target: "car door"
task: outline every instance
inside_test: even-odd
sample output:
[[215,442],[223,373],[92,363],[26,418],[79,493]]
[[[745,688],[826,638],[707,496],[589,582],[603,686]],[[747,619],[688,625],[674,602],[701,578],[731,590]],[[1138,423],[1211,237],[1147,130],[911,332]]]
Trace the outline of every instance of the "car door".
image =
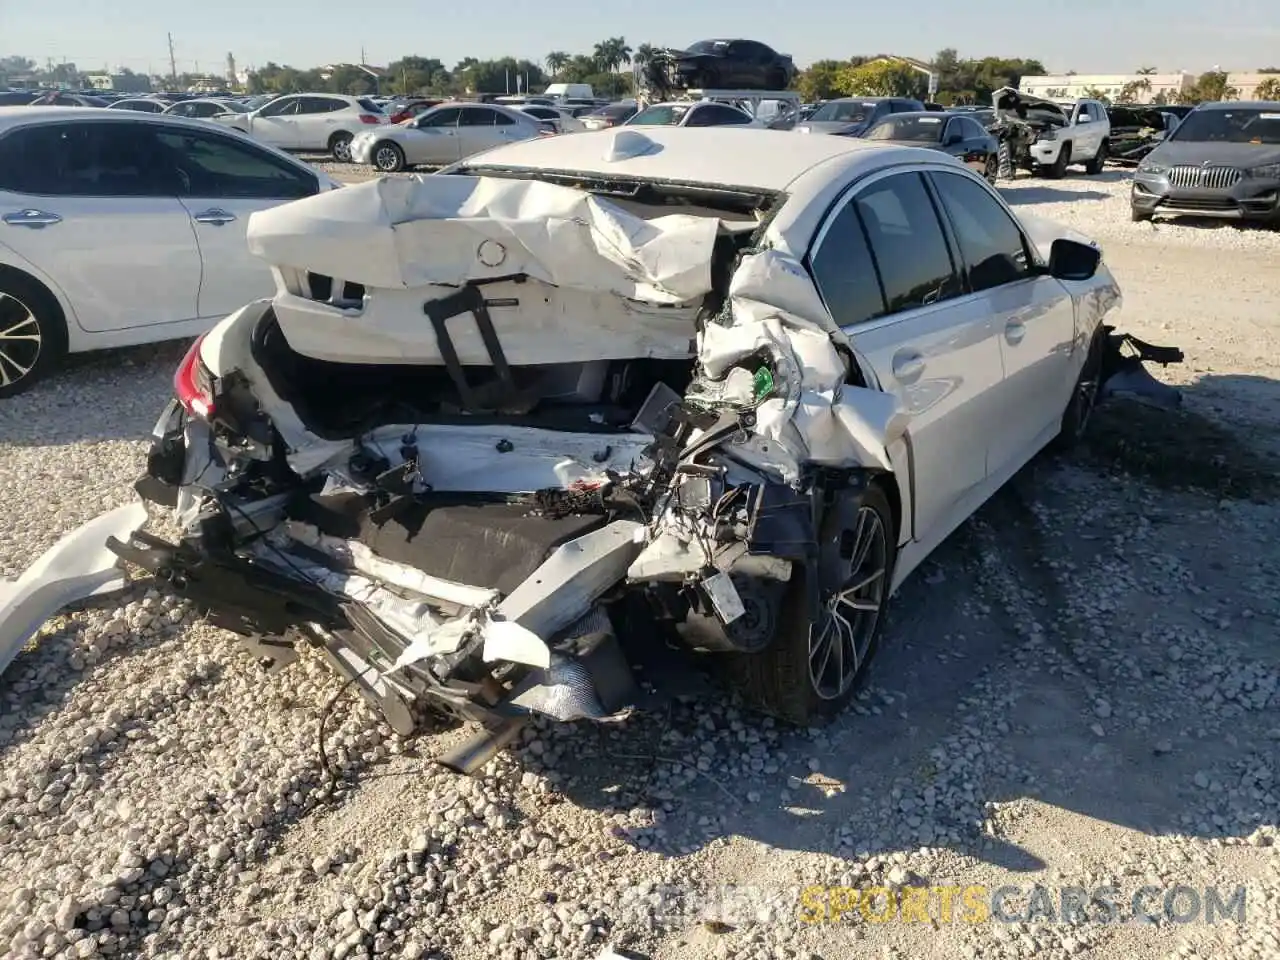
[[105,332],[190,320],[196,316],[201,264],[192,224],[177,196],[176,172],[165,166],[145,120],[78,120],[21,126],[0,137],[0,242],[40,269],[61,290],[79,326],[89,332]]
[[319,96],[304,96],[295,121],[298,133],[298,150],[327,151],[330,137],[341,128],[340,119],[343,111],[349,109],[349,104],[344,100],[335,97]]
[[1073,123],[1073,142],[1072,157],[1078,159],[1088,159],[1094,157],[1100,147],[1105,131],[1105,125],[1102,121],[1102,107],[1092,101],[1081,101],[1076,105]]
[[461,159],[457,124],[462,110],[457,107],[444,107],[429,111],[412,122],[413,133],[398,140],[403,146],[408,164],[445,165]]
[[[465,106],[460,108],[460,113],[457,130],[460,156],[464,158],[480,151],[486,150],[513,139],[514,124],[511,119],[491,109],[481,106]],[[499,126],[496,121],[499,117],[505,122]]]
[[953,116],[948,122],[947,127],[943,135],[943,143],[950,145],[947,151],[961,160],[965,165],[979,173],[984,173],[986,162],[986,136],[984,131],[966,118]]
[[1008,476],[1017,470],[1055,434],[1076,378],[1078,351],[1074,304],[1063,284],[1037,268],[1030,243],[1000,198],[985,184],[957,172],[936,171],[929,174],[950,223],[963,266],[969,298],[980,301],[996,327],[1004,371],[998,419],[993,422],[990,437],[991,472]]
[[873,174],[838,203],[817,236],[809,264],[828,309],[876,375],[880,388],[898,397],[908,419],[906,432],[914,491],[912,538],[930,544],[940,541],[986,497],[987,446],[993,423],[998,423],[995,395],[1003,377],[997,329],[982,300],[962,296],[959,260],[949,245],[941,219],[922,175],[916,171]]
[[196,235],[203,268],[198,297],[198,316],[222,317],[252,300],[272,296],[276,289],[269,266],[249,252],[246,235],[248,220],[253,212],[319,193],[319,178],[307,169],[235,135],[191,130],[174,124],[157,129],[156,140],[180,172],[180,199]]
[[298,149],[300,144],[297,121],[304,97],[298,96],[283,96],[266,104],[250,118],[250,131],[253,136],[263,142],[282,149]]

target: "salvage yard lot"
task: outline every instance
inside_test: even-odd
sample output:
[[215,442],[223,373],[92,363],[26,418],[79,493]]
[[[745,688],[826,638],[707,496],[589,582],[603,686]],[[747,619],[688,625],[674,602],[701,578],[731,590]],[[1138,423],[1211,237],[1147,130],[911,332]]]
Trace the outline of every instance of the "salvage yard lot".
[[[1058,219],[1098,239],[1126,297],[1119,323],[1145,340],[1183,346],[1187,363],[1153,373],[1186,389],[1183,414],[1116,406],[1099,417],[1095,439],[1071,460],[1040,457],[956,534],[904,587],[869,686],[853,708],[824,731],[791,731],[739,709],[700,672],[664,677],[658,661],[644,673],[662,688],[651,707],[620,725],[539,725],[473,782],[435,768],[428,759],[464,735],[450,728],[405,742],[386,733],[362,702],[344,697],[326,722],[327,762],[346,777],[334,791],[317,765],[318,719],[341,683],[315,658],[265,678],[228,636],[146,585],[55,620],[0,681],[0,952],[51,956],[402,957],[594,957],[607,942],[659,957],[901,957],[1280,958],[1280,547],[1280,293],[1280,232],[1221,225],[1129,223],[1125,174],[1003,185],[1017,208]],[[0,408],[0,575],[15,576],[42,548],[104,508],[127,500],[182,347],[167,345],[90,357]],[[805,887],[1014,885],[1026,893],[1038,882],[1052,888],[1118,886],[1122,905],[1143,885],[1156,912],[1173,886],[1245,892],[1245,923],[969,923],[929,907],[934,923],[873,920],[883,911],[850,908],[839,923],[803,923],[796,892]],[[776,916],[716,896],[729,883],[777,896]],[[690,894],[658,903],[662,884]]]

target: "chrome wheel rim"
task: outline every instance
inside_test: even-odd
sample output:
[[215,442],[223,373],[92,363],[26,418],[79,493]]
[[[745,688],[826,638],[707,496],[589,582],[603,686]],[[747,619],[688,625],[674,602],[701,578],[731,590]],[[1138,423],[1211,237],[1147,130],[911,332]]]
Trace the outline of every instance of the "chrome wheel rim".
[[809,675],[814,692],[821,699],[834,700],[848,692],[866,660],[879,619],[887,587],[888,548],[885,527],[878,513],[871,506],[860,506],[851,529],[843,530],[838,541],[839,554],[834,563],[840,575],[834,586],[824,592],[818,617],[810,627],[809,654]]
[[38,361],[43,343],[39,322],[35,315],[25,303],[12,295],[0,291],[0,387],[8,387],[27,377]]
[[346,139],[339,139],[333,143],[332,152],[337,160],[345,162],[350,160],[351,155],[350,148],[350,141]]
[[379,169],[390,171],[394,171],[399,165],[397,156],[393,147],[385,146],[379,149],[375,156],[375,162]]

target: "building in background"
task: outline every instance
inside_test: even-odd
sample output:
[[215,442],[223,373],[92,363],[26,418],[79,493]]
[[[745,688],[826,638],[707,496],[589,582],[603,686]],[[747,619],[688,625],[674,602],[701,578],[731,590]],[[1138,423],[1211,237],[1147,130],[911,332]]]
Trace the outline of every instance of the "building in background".
[[1076,99],[1090,95],[1104,96],[1114,101],[1128,87],[1135,103],[1151,103],[1163,94],[1166,99],[1174,99],[1194,85],[1197,76],[1184,72],[1164,74],[1134,74],[1100,75],[1071,74],[1022,77],[1019,86],[1020,92],[1050,100]]
[[1257,99],[1256,90],[1263,82],[1280,78],[1280,74],[1270,73],[1229,73],[1227,79],[1228,86],[1237,90],[1236,99],[1243,100],[1252,100]]
[[126,93],[146,93],[152,90],[151,78],[144,74],[140,74],[129,71],[123,71],[119,73],[88,74],[85,78],[90,88],[96,90]]

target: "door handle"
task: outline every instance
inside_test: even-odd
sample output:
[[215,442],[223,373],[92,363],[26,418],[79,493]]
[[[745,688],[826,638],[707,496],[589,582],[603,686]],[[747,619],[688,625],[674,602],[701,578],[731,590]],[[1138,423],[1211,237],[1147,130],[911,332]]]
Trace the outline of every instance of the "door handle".
[[235,215],[219,208],[213,208],[192,215],[192,219],[197,222],[211,224],[220,226],[236,220]]
[[916,352],[902,352],[894,356],[892,368],[894,376],[901,384],[908,385],[915,382],[924,373],[925,365],[923,356]]
[[1016,345],[1022,341],[1025,336],[1026,330],[1024,323],[1018,320],[1011,320],[1006,323],[1005,330],[1005,338],[1008,343],[1012,345]]
[[4,214],[2,218],[7,225],[16,226],[24,226],[38,229],[61,222],[62,218],[56,214],[34,209],[25,209],[23,210]]

